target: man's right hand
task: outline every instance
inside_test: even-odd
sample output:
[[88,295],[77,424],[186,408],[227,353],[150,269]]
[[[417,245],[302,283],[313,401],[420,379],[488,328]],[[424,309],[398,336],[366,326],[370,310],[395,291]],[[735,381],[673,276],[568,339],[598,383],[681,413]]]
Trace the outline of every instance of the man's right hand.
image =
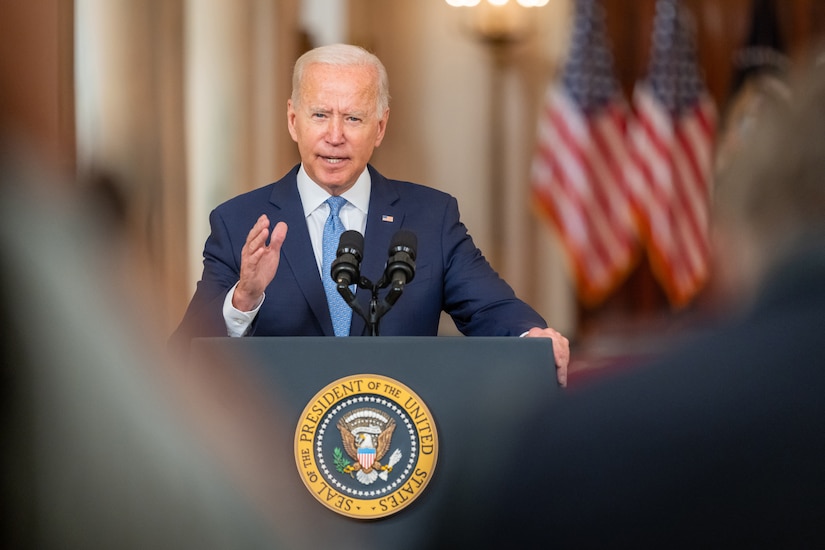
[[[241,252],[241,260],[240,279],[232,298],[232,306],[241,311],[251,311],[258,305],[266,288],[273,279],[277,271],[280,259],[280,251],[287,234],[287,225],[283,222],[279,222],[272,231],[271,236],[269,231],[270,221],[266,215],[261,215],[247,236],[246,242]],[[266,244],[268,237],[270,242]]]

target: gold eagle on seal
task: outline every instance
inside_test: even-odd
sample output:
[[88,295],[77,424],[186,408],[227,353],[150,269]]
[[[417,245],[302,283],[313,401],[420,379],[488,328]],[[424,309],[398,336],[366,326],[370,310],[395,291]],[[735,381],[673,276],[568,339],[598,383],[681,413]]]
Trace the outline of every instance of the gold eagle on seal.
[[392,467],[400,458],[400,451],[395,451],[387,464],[382,464],[382,460],[390,448],[392,436],[396,426],[395,420],[376,409],[366,408],[356,410],[342,418],[338,421],[337,426],[340,432],[344,449],[354,462],[343,469],[343,473],[349,474],[364,484],[371,484],[378,478],[380,471],[382,479],[387,480],[387,473],[392,471]]

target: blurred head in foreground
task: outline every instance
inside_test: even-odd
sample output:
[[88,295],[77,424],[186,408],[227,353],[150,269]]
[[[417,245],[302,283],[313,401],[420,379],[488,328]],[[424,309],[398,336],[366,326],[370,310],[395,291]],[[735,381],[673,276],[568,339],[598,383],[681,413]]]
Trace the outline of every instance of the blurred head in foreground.
[[717,253],[715,268],[724,292],[738,302],[749,301],[775,265],[788,259],[802,249],[821,244],[825,235],[825,139],[825,66],[813,62],[810,69],[789,87],[772,76],[754,83],[757,105],[744,117],[749,119],[747,130],[738,134],[736,146],[730,148],[718,174],[714,206],[714,236]]

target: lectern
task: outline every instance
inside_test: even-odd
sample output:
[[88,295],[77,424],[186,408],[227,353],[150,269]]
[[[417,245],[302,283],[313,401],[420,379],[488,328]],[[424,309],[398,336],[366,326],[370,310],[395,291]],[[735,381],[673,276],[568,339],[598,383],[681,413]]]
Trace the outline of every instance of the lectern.
[[550,404],[559,394],[550,339],[528,338],[422,337],[278,338],[195,338],[189,368],[219,368],[226,375],[246,377],[273,404],[272,433],[281,439],[270,471],[280,494],[278,516],[289,525],[309,525],[300,543],[307,548],[420,548],[427,545],[430,527],[450,508],[472,504],[473,496],[483,492],[493,476],[519,475],[513,456],[529,450],[521,428],[524,419]]

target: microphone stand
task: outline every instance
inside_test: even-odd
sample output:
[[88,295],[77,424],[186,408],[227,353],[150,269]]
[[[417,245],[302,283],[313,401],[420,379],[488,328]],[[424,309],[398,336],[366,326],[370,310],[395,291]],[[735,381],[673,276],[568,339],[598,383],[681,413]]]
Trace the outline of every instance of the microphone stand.
[[389,282],[383,277],[377,284],[373,284],[370,280],[362,276],[358,283],[358,287],[371,291],[371,296],[369,304],[369,311],[365,312],[362,306],[356,301],[355,296],[345,281],[339,279],[337,283],[337,290],[344,300],[367,324],[370,330],[370,336],[379,336],[379,321],[392,307],[404,291],[404,282],[394,281],[390,290],[384,300],[379,300],[378,291],[388,286]]

